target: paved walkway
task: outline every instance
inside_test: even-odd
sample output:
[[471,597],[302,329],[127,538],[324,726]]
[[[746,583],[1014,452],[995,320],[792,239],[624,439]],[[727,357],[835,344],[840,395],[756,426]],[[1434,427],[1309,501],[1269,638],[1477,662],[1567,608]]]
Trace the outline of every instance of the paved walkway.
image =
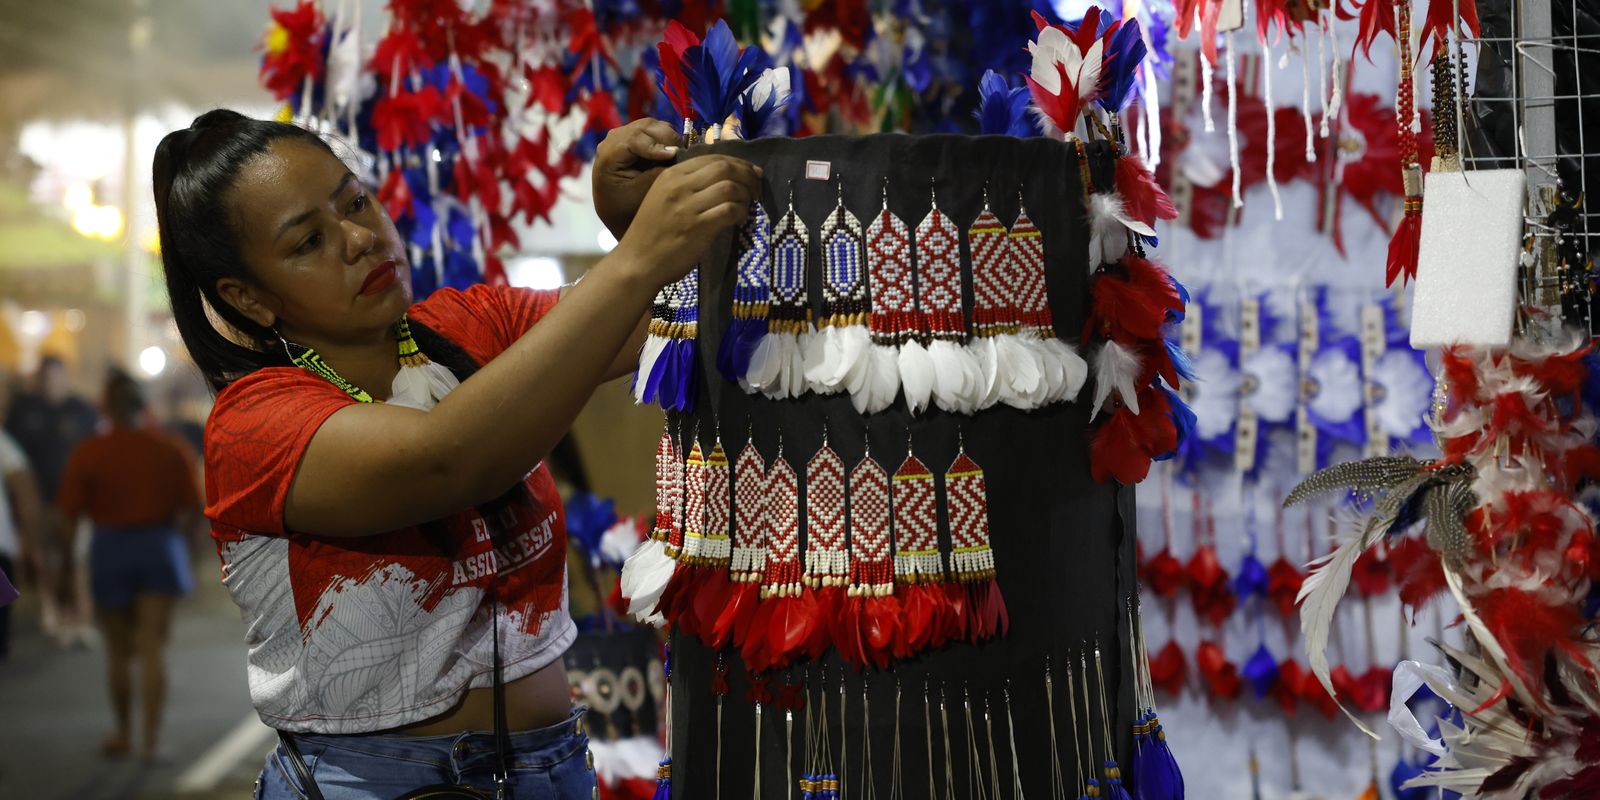
[[102,652],[97,646],[61,650],[45,640],[38,630],[36,613],[26,600],[14,611],[12,653],[8,661],[0,662],[0,797],[39,800],[200,800],[249,798],[255,776],[271,743],[271,732],[257,720],[249,707],[242,640],[243,626],[236,609],[215,579],[215,559],[196,565],[201,588],[179,605],[168,655],[169,697],[164,734],[164,762],[146,767],[135,759],[104,759],[97,748],[111,726]]

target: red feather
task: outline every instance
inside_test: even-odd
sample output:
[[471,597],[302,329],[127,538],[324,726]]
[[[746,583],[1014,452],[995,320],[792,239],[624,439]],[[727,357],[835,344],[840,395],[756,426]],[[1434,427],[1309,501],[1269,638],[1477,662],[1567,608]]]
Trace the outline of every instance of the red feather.
[[1009,625],[1009,617],[1003,596],[996,581],[992,578],[968,585],[968,630],[974,643],[1005,635]]
[[721,649],[729,644],[742,645],[748,633],[759,602],[759,583],[751,581],[742,581],[735,584],[724,605],[717,615],[712,625],[712,640],[709,645],[714,649]]
[[1181,692],[1187,673],[1187,666],[1184,654],[1177,642],[1169,641],[1157,654],[1149,659],[1149,666],[1151,682],[1155,687],[1175,695]]
[[[1408,199],[1406,210],[1390,241],[1387,260],[1386,286],[1392,286],[1397,278],[1401,278],[1403,285],[1416,277],[1420,242],[1421,214],[1420,208],[1414,210],[1409,207],[1413,202]],[[1420,207],[1420,199],[1415,203]]]
[[818,659],[828,650],[839,621],[844,615],[844,600],[846,596],[843,587],[826,586],[808,592],[814,598],[816,623],[810,628],[810,635],[804,644],[804,653],[812,659]]
[[657,45],[662,74],[662,89],[674,109],[681,117],[690,118],[694,117],[684,64],[684,55],[689,48],[700,44],[700,37],[675,20],[668,23],[662,42]]
[[1239,696],[1242,684],[1235,665],[1228,661],[1221,647],[1214,642],[1206,641],[1200,643],[1196,650],[1195,657],[1196,665],[1209,690],[1215,697],[1225,699],[1235,699]]
[[[1419,62],[1431,62],[1445,43],[1449,31],[1457,29],[1455,7],[1456,3],[1446,0],[1432,0],[1428,4],[1428,9],[1422,25],[1419,40],[1419,53],[1428,46],[1430,39],[1434,39],[1434,45],[1426,59],[1418,58]],[[1475,0],[1459,0],[1460,19],[1473,38],[1480,36],[1480,26]]]
[[1268,568],[1269,583],[1267,592],[1268,596],[1278,608],[1281,614],[1286,617],[1291,616],[1297,603],[1297,597],[1306,576],[1291,562],[1281,557]]
[[1154,225],[1157,219],[1176,220],[1178,213],[1175,206],[1137,156],[1127,155],[1117,159],[1115,181],[1118,193],[1122,198],[1124,207],[1129,216],[1148,225]]
[[1589,350],[1586,346],[1567,353],[1555,354],[1533,361],[1511,358],[1511,365],[1515,374],[1533,378],[1552,396],[1578,398],[1589,371],[1583,361]]
[[1559,649],[1587,669],[1593,669],[1578,638],[1585,622],[1577,606],[1563,602],[1557,605],[1546,605],[1528,593],[1515,589],[1495,589],[1473,598],[1474,606],[1495,639],[1505,649],[1507,666],[1538,697],[1543,683],[1544,667],[1547,657]]
[[1386,34],[1393,40],[1397,23],[1394,8],[1395,0],[1352,0],[1353,11],[1347,12],[1341,4],[1336,3],[1338,17],[1346,20],[1359,18],[1359,31],[1352,49],[1352,56],[1356,49],[1360,49],[1370,62],[1370,50],[1380,34]]
[[894,658],[907,660],[926,647],[932,637],[937,603],[929,586],[925,584],[907,584],[897,588],[902,598],[901,606],[903,611],[902,623],[896,632],[892,647]]
[[1165,548],[1147,562],[1145,573],[1146,584],[1160,596],[1173,597],[1182,586],[1185,578],[1183,565],[1172,553],[1169,549]]
[[968,620],[968,597],[964,586],[958,583],[947,581],[937,584],[938,591],[942,594],[938,631],[929,647],[938,648],[949,642],[967,640],[969,635]]
[[1112,479],[1124,484],[1134,484],[1144,480],[1149,471],[1152,458],[1138,447],[1129,446],[1139,439],[1139,416],[1135,415],[1128,408],[1119,405],[1108,420],[1095,432],[1090,451],[1091,474],[1095,481],[1102,482]]
[[1060,94],[1053,94],[1036,82],[1031,75],[1024,76],[1037,109],[1061,131],[1071,131],[1076,127],[1078,118],[1083,107],[1084,101],[1067,75],[1065,65],[1057,62],[1053,66],[1058,74],[1058,81],[1061,88]]
[[1389,559],[1402,604],[1411,611],[1413,617],[1425,604],[1445,590],[1447,585],[1441,562],[1424,540],[1419,538],[1405,538],[1391,546],[1389,552]]

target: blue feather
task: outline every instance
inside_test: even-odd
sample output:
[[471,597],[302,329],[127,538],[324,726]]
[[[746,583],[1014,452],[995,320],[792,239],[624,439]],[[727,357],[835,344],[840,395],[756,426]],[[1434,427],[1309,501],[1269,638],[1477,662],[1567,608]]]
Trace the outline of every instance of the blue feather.
[[760,75],[752,70],[761,48],[751,47],[741,51],[727,23],[720,19],[711,29],[700,45],[689,48],[683,58],[691,104],[702,126],[722,125],[734,112],[739,97]]
[[755,351],[768,329],[767,319],[763,317],[756,318],[737,318],[731,319],[720,343],[717,358],[717,366],[719,371],[726,380],[735,382],[745,378]]
[[1179,377],[1186,381],[1192,382],[1198,379],[1193,362],[1188,353],[1183,350],[1177,338],[1168,335],[1164,341],[1169,357]]
[[[1103,84],[1102,95],[1095,101],[1104,110],[1114,113],[1122,111],[1132,99],[1137,85],[1138,68],[1147,53],[1137,19],[1131,19],[1124,23],[1112,36],[1101,74]],[[1102,21],[1110,15],[1102,14]]]
[[[754,96],[755,82],[739,95],[735,112],[738,119],[741,134],[744,139],[753,139],[761,136],[782,135],[787,134],[787,117],[778,113],[791,103],[793,87],[797,81],[803,80],[792,67],[783,67],[790,72],[791,93],[782,94],[772,93],[759,105],[755,104]],[[759,66],[753,70],[759,80],[761,75],[767,68]]]
[[979,107],[974,113],[980,124],[980,132],[984,134],[1030,137],[1040,134],[1037,126],[1028,110],[1029,95],[1026,87],[1012,87],[1006,77],[990,69],[984,75],[980,82],[979,92],[980,96]]
[[1114,760],[1107,759],[1103,764],[1103,774],[1105,778],[1101,795],[1106,800],[1132,800],[1120,777],[1120,769]]
[[1583,401],[1592,411],[1600,412],[1600,353],[1592,350],[1583,357],[1582,361],[1587,371],[1581,390]]
[[1157,386],[1160,390],[1166,393],[1170,409],[1169,414],[1176,428],[1177,445],[1172,451],[1162,454],[1154,459],[1158,461],[1169,459],[1185,450],[1185,444],[1194,437],[1197,419],[1195,414],[1182,399],[1180,395],[1165,386]]

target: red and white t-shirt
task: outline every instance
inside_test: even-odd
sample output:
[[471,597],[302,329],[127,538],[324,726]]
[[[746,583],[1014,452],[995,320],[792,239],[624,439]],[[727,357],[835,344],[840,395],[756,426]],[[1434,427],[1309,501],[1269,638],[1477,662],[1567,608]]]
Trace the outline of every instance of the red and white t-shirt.
[[[419,722],[450,709],[468,688],[492,686],[492,605],[485,589],[499,576],[501,661],[505,681],[534,673],[559,658],[577,635],[567,610],[566,535],[561,499],[543,463],[525,478],[526,496],[488,511],[489,521],[473,508],[424,525],[365,537],[319,537],[287,531],[284,523],[285,499],[308,442],[329,415],[356,401],[324,379],[300,368],[267,368],[241,378],[219,394],[205,432],[206,510],[222,561],[222,577],[247,622],[248,676],[253,704],[266,724],[285,731],[332,734],[372,732]],[[408,312],[484,365],[512,344],[556,303],[557,293],[478,286],[465,291],[440,290]],[[395,492],[428,491],[422,479]]]

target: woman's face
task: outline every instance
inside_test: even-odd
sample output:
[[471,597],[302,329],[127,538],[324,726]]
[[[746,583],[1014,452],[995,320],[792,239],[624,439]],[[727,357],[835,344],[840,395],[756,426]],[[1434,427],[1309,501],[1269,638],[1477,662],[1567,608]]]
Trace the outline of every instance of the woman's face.
[[404,243],[391,220],[356,177],[331,153],[312,143],[281,138],[243,167],[228,198],[238,228],[243,258],[249,272],[249,280],[223,279],[216,286],[223,299],[260,324],[276,328],[284,338],[314,347],[359,343],[384,336],[411,304],[410,275]]

